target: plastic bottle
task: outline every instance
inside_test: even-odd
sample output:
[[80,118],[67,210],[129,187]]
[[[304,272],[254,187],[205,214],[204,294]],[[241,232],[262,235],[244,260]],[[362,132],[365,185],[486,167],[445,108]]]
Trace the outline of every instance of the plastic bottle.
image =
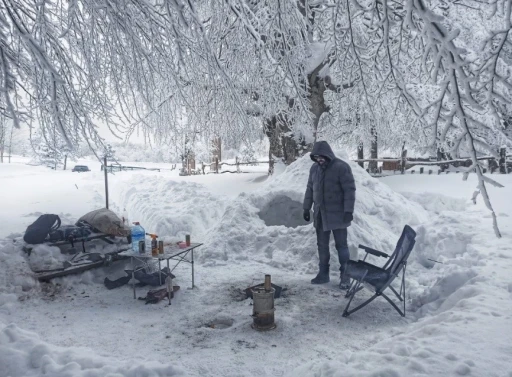
[[158,256],[159,251],[158,250],[158,245],[157,240],[158,236],[154,234],[149,234],[149,235],[151,238],[151,252],[153,257]]
[[125,208],[123,210],[122,217],[123,227],[124,227],[128,228],[130,223],[129,220],[127,212]]
[[144,241],[145,239],[145,231],[143,227],[141,226],[139,222],[133,222],[134,226],[131,227],[132,248],[134,252],[138,253],[139,249],[139,241]]

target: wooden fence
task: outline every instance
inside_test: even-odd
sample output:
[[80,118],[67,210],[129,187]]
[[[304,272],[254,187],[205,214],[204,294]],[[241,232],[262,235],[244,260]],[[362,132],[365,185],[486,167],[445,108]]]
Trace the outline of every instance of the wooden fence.
[[[377,171],[370,171],[370,169],[365,169],[371,174],[383,174],[384,171],[400,172],[402,174],[411,167],[419,165],[419,173],[422,174],[425,172],[425,167],[438,165],[437,175],[443,172],[449,173],[448,168],[451,165],[456,168],[461,168],[460,171],[465,171],[464,168],[470,168],[473,163],[470,157],[466,157],[457,159],[443,160],[439,160],[432,158],[417,158],[407,157],[405,152],[402,157],[398,158],[358,159],[352,161],[359,163],[364,169],[364,162],[382,162],[382,166],[378,167]],[[484,173],[497,171],[502,174],[507,174],[512,172],[512,154],[506,155],[506,148],[500,148],[500,156],[498,159],[494,156],[486,156],[478,157],[477,160],[488,162],[488,168],[483,170]],[[428,174],[432,174],[434,170],[428,169]],[[411,170],[412,174],[416,170]],[[455,170],[456,173],[460,172]]]
[[[464,158],[445,160],[439,160],[432,158],[419,158],[407,157],[407,151],[404,151],[401,157],[395,158],[359,159],[352,160],[364,168],[364,163],[375,162],[382,162],[382,166],[378,167],[376,171],[370,171],[370,169],[366,169],[371,175],[380,175],[387,171],[399,172],[403,174],[412,167],[419,165],[418,174],[448,173],[454,170],[447,170],[450,164],[456,168],[462,168],[459,170],[455,169],[455,173],[466,171],[468,167],[472,166],[472,160],[469,158]],[[201,163],[201,168],[187,172],[180,170],[180,175],[214,174],[233,173],[242,173],[241,166],[247,165],[268,164],[268,175],[274,174],[275,160],[242,162],[237,156],[234,163],[220,162],[217,157],[212,163]],[[490,156],[486,156],[478,157],[477,160],[482,161],[488,160],[488,169],[483,168],[483,173],[493,173],[497,171],[502,174],[507,174],[512,172],[512,154],[507,154],[505,148],[501,148],[499,152],[500,157]],[[109,172],[128,170],[147,170],[151,171],[172,170],[176,170],[176,164],[172,165],[171,169],[155,168],[150,168],[115,164],[106,166]],[[222,166],[235,166],[236,170],[226,170],[222,171]],[[440,167],[435,171],[432,169],[424,169],[436,165]],[[416,171],[415,169],[410,171],[413,175]],[[209,172],[204,171],[209,166]],[[100,169],[103,170],[103,163]]]
[[[112,173],[116,171],[126,171],[141,170],[156,171],[160,172],[162,170],[173,170],[176,168],[176,164],[171,165],[171,169],[154,168],[150,168],[134,166],[129,166],[117,164],[113,164],[111,165],[107,165],[107,171],[111,172]],[[103,163],[101,166],[101,171],[103,171],[104,167]]]
[[[207,167],[211,168],[209,173],[221,174],[224,173],[242,173],[241,166],[246,165],[269,164],[268,175],[273,175],[274,169],[275,161],[271,159],[267,161],[259,161],[241,162],[237,156],[234,163],[220,162],[216,157],[215,161],[209,164],[201,163],[201,169],[198,174],[206,174],[205,169]],[[221,171],[222,166],[235,166],[237,170],[233,171],[229,170]]]

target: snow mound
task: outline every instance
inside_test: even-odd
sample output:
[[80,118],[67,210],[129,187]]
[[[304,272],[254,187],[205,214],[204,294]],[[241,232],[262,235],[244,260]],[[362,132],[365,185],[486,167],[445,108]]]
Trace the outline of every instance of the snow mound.
[[408,193],[402,192],[401,194],[410,200],[418,203],[423,206],[426,210],[434,213],[439,214],[444,211],[450,211],[461,212],[466,210],[468,206],[466,200],[454,198],[439,194],[433,193]]
[[70,258],[64,256],[59,248],[55,246],[51,246],[44,244],[40,244],[34,246],[30,255],[28,259],[30,267],[34,271],[38,271],[55,269],[61,267],[63,262]]
[[443,213],[431,222],[426,224],[421,225],[416,228],[417,235],[415,248],[411,258],[418,261],[423,267],[432,268],[435,263],[448,263],[455,264],[466,267],[470,267],[480,262],[482,256],[472,248],[473,235],[477,233],[476,224],[469,225],[461,220],[459,214],[453,213]]
[[191,182],[168,180],[153,176],[137,175],[120,188],[117,198],[121,208],[126,208],[132,221],[140,221],[146,232],[183,238],[187,234],[192,234],[195,240],[202,238],[215,221],[221,217],[225,207],[224,199],[216,196],[206,189],[203,185]]
[[0,324],[0,363],[2,367],[0,371],[0,377],[15,377],[45,375],[56,377],[99,377],[114,376],[118,377],[159,376],[166,377],[184,375],[179,369],[172,366],[165,366],[155,362],[134,363],[130,361],[130,365],[95,355],[89,349],[63,348],[51,345],[40,340],[36,334],[21,329],[13,324],[7,326]]
[[483,278],[474,278],[479,275],[472,269],[464,270],[456,269],[452,272],[448,273],[437,281],[433,286],[428,288],[423,294],[414,298],[412,304],[412,309],[419,309],[417,314],[424,315],[430,312],[441,312],[449,310],[459,302],[464,299],[475,296],[483,292],[480,288],[475,287],[474,283],[479,281]]
[[[214,225],[208,233],[209,242],[201,256],[202,260],[214,266],[218,261],[233,260],[255,260],[277,267],[303,271],[309,273],[314,271],[318,262],[316,247],[316,238],[314,228],[303,221],[301,208],[310,168],[312,163],[308,154],[287,167],[281,174],[272,177],[262,184],[261,188],[249,194],[243,193],[234,201],[229,203],[219,223]],[[356,164],[349,162],[353,171],[357,189],[354,221],[349,229],[349,246],[353,258],[357,258],[357,246],[361,243],[391,253],[405,224],[414,226],[428,220],[428,214],[421,206],[392,191],[388,186],[371,177]],[[337,263],[337,258],[333,258],[332,263]],[[338,156],[347,157],[342,152]]]
[[30,292],[34,288],[40,284],[34,278],[27,261],[21,248],[22,239],[16,238],[7,238],[0,241],[0,265],[4,267],[0,269],[0,311],[10,311],[18,300],[23,300]]

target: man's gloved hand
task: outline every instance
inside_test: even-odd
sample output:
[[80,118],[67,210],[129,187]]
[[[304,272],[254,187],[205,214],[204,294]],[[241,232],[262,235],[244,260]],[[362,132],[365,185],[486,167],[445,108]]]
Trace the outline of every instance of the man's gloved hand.
[[353,214],[350,212],[345,212],[344,214],[343,221],[344,223],[348,223],[352,221],[353,219]]
[[303,215],[304,220],[307,222],[311,221],[310,220],[310,211],[308,210],[304,210]]

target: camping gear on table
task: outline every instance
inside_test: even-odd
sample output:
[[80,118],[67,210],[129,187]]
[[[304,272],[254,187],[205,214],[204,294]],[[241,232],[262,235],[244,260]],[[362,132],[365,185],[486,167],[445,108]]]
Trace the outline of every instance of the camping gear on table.
[[158,236],[155,234],[149,234],[148,232],[148,234],[151,238],[151,253],[153,257],[158,256],[159,252],[158,248],[158,244],[157,240]]
[[[105,208],[95,210],[88,213],[81,217],[75,225],[79,226],[85,222],[91,226],[95,230],[99,232],[113,236],[128,237],[130,236],[130,229],[124,226],[121,219],[113,212]],[[138,242],[137,245],[138,248]]]
[[[132,247],[133,251],[139,251],[140,254],[140,241],[144,241],[145,242],[145,234],[146,236],[145,230],[140,224],[139,222],[133,222],[134,226],[131,227],[130,232],[131,230]],[[144,251],[145,249],[145,244],[144,245]]]
[[69,241],[73,248],[74,244],[74,241],[78,239],[85,238],[92,234],[92,228],[84,223],[85,226],[80,226],[68,225],[62,226],[58,229],[54,230],[49,234],[48,239],[51,242],[65,241]]
[[[385,253],[359,244],[359,247],[367,252],[363,260],[355,261],[349,260],[345,273],[352,279],[351,285],[345,297],[350,298],[343,312],[343,318],[367,305],[377,297],[381,296],[385,298],[401,316],[405,317],[405,303],[406,295],[405,276],[407,260],[415,244],[416,233],[410,226],[405,225],[402,234],[397,243],[395,250],[391,256]],[[356,293],[365,288],[375,292],[373,296],[352,310],[349,310],[350,305]],[[389,258],[383,267],[376,266],[365,261],[369,253],[375,256]],[[389,288],[392,292],[403,304],[403,312],[384,292]],[[391,284],[394,279],[398,277],[401,272],[401,285],[398,292]]]
[[27,227],[23,240],[28,244],[40,244],[45,242],[47,238],[50,233],[57,230],[61,226],[61,221],[58,215],[52,214],[43,214],[33,223]]

